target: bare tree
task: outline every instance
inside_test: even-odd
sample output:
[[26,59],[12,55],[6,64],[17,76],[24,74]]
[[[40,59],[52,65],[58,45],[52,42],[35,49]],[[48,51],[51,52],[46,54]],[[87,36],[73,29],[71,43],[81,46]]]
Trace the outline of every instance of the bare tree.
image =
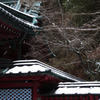
[[[99,23],[98,24],[100,12],[88,13],[74,13],[73,15],[77,15],[77,17],[81,15],[88,16],[95,16],[94,18],[89,21],[88,21],[79,27],[76,24],[72,15],[72,14],[65,12],[62,5],[60,0],[44,0],[41,7],[41,11],[40,12],[43,17],[43,25],[45,33],[45,36],[47,39],[51,49],[54,52],[58,55],[57,56],[61,55],[61,52],[65,53],[63,56],[67,59],[64,63],[60,63],[61,65],[57,64],[57,66],[55,65],[56,67],[59,65],[62,69],[63,70],[65,70],[67,66],[71,66],[76,64],[79,63],[78,67],[79,66],[81,66],[81,70],[82,69],[84,74],[88,76],[86,79],[89,80],[99,80],[98,76],[100,71],[96,70],[98,67],[98,65],[96,65],[96,62],[99,61],[100,56],[95,59],[92,59],[92,56],[91,56],[91,60],[89,56],[89,55],[94,55],[91,52],[97,48],[99,44],[100,40],[95,38],[98,38],[99,32],[100,32]],[[51,61],[55,64],[55,63],[54,62],[58,63],[55,59]],[[61,50],[63,50],[64,48],[65,52]],[[65,66],[63,67],[60,66]],[[59,59],[58,61],[60,61]],[[57,54],[58,53],[60,54]],[[65,55],[67,56],[64,56]],[[66,63],[68,64],[65,64]]]

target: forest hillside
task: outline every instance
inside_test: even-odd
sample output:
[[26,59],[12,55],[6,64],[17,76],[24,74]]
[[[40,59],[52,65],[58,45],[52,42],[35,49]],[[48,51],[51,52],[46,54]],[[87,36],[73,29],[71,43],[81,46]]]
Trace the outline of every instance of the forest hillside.
[[46,38],[50,47],[50,48],[55,55],[55,58],[50,59],[50,60],[48,63],[53,66],[60,69],[86,80],[100,80],[99,78],[100,68],[99,70],[100,64],[99,66],[100,56],[100,5],[100,1],[98,0],[44,0],[42,4],[41,11],[41,13],[43,17],[43,25]]
[[73,75],[77,76],[81,78],[89,81],[100,80],[99,76],[100,74],[100,5],[100,1],[98,0],[43,0],[41,7],[40,14],[42,15],[43,33],[45,37],[46,41],[49,45],[50,50],[55,54],[55,57],[49,60],[48,64],[67,72]]

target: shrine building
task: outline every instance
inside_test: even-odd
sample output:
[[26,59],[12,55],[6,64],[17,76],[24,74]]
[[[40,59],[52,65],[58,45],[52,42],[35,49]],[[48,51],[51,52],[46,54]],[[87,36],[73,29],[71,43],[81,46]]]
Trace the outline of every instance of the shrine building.
[[[7,68],[6,65],[4,71],[3,69],[0,75],[0,100],[43,100],[45,96],[43,95],[49,95],[56,89],[59,82],[78,82],[83,81],[83,80],[74,76],[64,72],[60,70],[48,65],[37,60],[16,60],[18,61],[14,61],[11,63],[5,63],[9,66]],[[2,65],[4,69],[4,65],[6,64],[1,63],[0,65]]]
[[[43,62],[43,61],[47,61],[52,57],[54,57],[54,55],[50,49],[48,43],[45,38],[42,23],[42,17],[40,13],[40,8],[42,1],[38,0],[0,0],[0,100],[100,100],[100,83],[98,82],[87,82],[84,80],[72,75],[53,67],[44,63]],[[35,60],[30,60],[32,59],[37,59]]]

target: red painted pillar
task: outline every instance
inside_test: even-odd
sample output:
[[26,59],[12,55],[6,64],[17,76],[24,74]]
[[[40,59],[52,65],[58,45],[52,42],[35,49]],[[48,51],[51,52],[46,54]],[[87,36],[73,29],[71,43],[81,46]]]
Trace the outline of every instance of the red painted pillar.
[[81,95],[79,100],[83,100],[84,99],[83,96],[82,97]]
[[64,100],[68,100],[68,97],[66,96],[65,95]]
[[99,100],[99,96],[95,96],[95,100]]
[[38,87],[38,83],[33,83],[33,93],[32,94],[33,100],[37,100],[38,96],[37,91]]
[[90,100],[94,100],[93,95],[89,95]]
[[76,94],[76,96],[74,96],[74,100],[79,100],[79,98]]

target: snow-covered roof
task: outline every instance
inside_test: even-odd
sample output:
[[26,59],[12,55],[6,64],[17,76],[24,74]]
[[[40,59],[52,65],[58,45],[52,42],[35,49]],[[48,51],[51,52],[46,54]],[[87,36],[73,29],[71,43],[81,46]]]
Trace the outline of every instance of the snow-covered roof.
[[25,73],[29,73],[29,72],[33,73],[40,72],[41,73],[42,71],[42,73],[47,71],[51,73],[48,74],[55,76],[53,77],[58,77],[63,79],[67,81],[67,80],[72,82],[72,81],[76,82],[79,81],[83,81],[83,80],[79,78],[69,74],[60,70],[46,64],[37,60],[16,60],[18,61],[14,61],[13,64],[14,67],[9,69],[5,74],[14,74],[23,73],[21,74]]
[[72,82],[68,83],[70,82],[65,82],[63,83],[59,83],[58,88],[54,93],[54,95],[66,94],[67,95],[81,94],[100,94],[100,82],[76,82],[70,83]]
[[[41,66],[37,65],[25,66],[27,65],[20,67],[17,66],[13,68],[6,72],[7,74],[10,73],[19,73],[19,72],[23,73],[34,72],[41,71],[45,71],[47,69]],[[34,68],[33,69],[33,67],[34,67]]]

